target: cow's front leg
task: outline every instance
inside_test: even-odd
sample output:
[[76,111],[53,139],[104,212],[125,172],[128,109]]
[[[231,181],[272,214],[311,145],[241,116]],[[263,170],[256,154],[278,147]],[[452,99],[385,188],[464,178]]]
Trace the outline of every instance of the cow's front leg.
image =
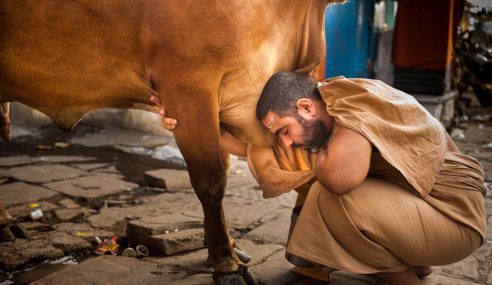
[[240,264],[233,247],[233,241],[227,233],[222,202],[227,178],[226,173],[228,159],[221,154],[219,147],[219,125],[217,103],[203,98],[187,101],[185,110],[180,106],[173,107],[174,103],[168,104],[171,116],[176,117],[179,123],[173,134],[186,161],[192,185],[202,205],[204,216],[205,239],[209,253],[208,261],[215,269],[213,276],[216,284],[257,284],[245,266]]

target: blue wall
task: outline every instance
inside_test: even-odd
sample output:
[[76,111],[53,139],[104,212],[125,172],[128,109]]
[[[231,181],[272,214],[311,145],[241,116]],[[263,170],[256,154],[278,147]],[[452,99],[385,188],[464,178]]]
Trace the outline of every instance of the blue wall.
[[325,26],[326,34],[327,54],[326,63],[326,78],[341,75],[348,77],[370,77],[366,62],[372,57],[371,38],[372,40],[372,22],[374,7],[374,0],[349,0],[347,4],[327,6],[326,11]]

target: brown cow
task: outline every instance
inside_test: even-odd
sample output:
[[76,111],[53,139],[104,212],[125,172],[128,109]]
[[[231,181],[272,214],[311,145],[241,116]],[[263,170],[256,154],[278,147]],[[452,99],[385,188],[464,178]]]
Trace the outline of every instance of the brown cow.
[[[86,113],[99,108],[133,108],[156,111],[149,101],[150,95],[157,95],[166,106],[169,116],[177,119],[181,125],[173,133],[187,164],[193,187],[202,204],[205,218],[206,243],[209,249],[209,259],[219,277],[224,273],[242,272],[225,227],[222,201],[226,179],[227,157],[220,153],[218,141],[220,126],[247,142],[262,144],[271,143],[271,137],[255,117],[255,106],[264,84],[272,74],[281,71],[311,72],[321,61],[325,50],[324,25],[324,10],[330,0],[222,0],[170,0],[166,1],[152,0],[24,0],[2,0],[0,6],[0,132],[4,139],[9,139],[8,101],[18,101],[47,114],[61,129],[70,130]],[[235,281],[243,281],[240,273],[231,275]],[[225,278],[217,278],[219,283]]]

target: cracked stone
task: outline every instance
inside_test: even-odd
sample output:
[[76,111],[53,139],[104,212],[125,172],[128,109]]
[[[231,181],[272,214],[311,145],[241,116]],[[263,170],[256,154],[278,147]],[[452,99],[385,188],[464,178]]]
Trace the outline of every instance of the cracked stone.
[[274,219],[267,222],[254,229],[243,236],[244,239],[248,239],[263,243],[272,243],[286,246],[290,223],[291,210],[286,209],[279,212],[278,216]]
[[258,280],[268,284],[291,284],[303,278],[289,270],[293,267],[285,258],[285,250],[276,252],[272,255],[263,263],[249,267]]
[[13,205],[27,203],[39,200],[47,199],[60,194],[56,192],[39,186],[32,185],[22,182],[13,182],[15,183],[5,184],[0,186],[0,201],[2,201],[6,207]]
[[[226,221],[228,225],[236,229],[247,229],[252,227],[258,222],[265,216],[271,213],[282,206],[276,205],[271,204],[270,201],[256,201],[252,202],[245,199],[237,199],[233,200],[229,199],[225,199],[223,205],[224,203],[224,211],[226,215]],[[246,215],[243,213],[248,213]]]
[[7,177],[11,177],[17,180],[34,183],[44,183],[52,181],[61,180],[78,177],[83,175],[87,175],[87,172],[78,169],[63,165],[27,165],[29,166],[14,167],[3,171],[3,175]]
[[248,265],[256,265],[265,262],[267,258],[275,253],[284,249],[284,247],[280,245],[276,244],[262,244],[258,245],[251,241],[246,239],[237,239],[236,242],[238,246],[248,254],[252,258]]
[[163,169],[156,169],[158,170],[145,171],[145,179],[149,185],[155,187],[164,188],[168,190],[175,190],[188,189],[192,188],[188,172],[183,170]]
[[72,179],[63,181],[44,184],[43,186],[75,198],[83,199],[89,202],[110,195],[122,193],[137,187],[137,184],[125,181],[114,175],[106,174],[98,174],[89,176]]

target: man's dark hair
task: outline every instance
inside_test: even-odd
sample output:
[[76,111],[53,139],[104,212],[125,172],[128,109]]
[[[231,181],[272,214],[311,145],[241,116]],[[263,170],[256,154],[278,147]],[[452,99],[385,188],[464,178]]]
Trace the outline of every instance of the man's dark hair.
[[256,109],[256,115],[261,121],[271,111],[276,113],[282,116],[293,115],[297,114],[296,109],[296,103],[299,99],[306,98],[316,100],[321,100],[320,94],[317,88],[317,83],[314,79],[307,75],[294,72],[280,72],[273,75],[266,84],[259,99]]

